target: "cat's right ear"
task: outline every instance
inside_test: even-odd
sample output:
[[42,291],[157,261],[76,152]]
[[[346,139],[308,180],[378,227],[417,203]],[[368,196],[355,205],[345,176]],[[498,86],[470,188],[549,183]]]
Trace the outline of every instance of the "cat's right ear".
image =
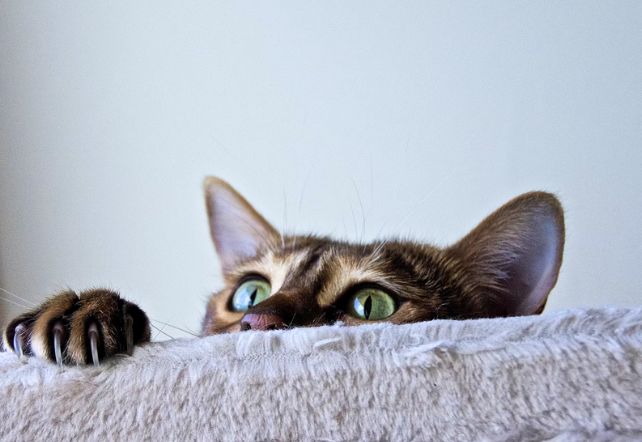
[[205,195],[211,235],[224,273],[232,271],[239,262],[255,256],[262,250],[273,247],[280,243],[281,239],[279,232],[267,221],[233,188],[227,182],[215,177],[206,177],[203,184]]
[[446,250],[447,254],[455,258],[462,264],[468,286],[479,296],[474,305],[484,305],[485,312],[476,312],[484,316],[514,316],[540,313],[544,307],[549,293],[556,283],[562,260],[565,234],[562,205],[553,194],[542,192],[531,192],[517,197],[495,211],[460,241]]

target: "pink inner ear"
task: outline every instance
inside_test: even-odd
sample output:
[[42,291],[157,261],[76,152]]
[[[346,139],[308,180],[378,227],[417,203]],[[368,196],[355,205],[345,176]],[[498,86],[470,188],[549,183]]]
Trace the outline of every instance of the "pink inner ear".
[[448,250],[463,263],[480,299],[487,297],[488,309],[487,313],[491,316],[524,315],[539,313],[545,305],[548,294],[556,283],[562,259],[564,240],[564,224],[562,208],[555,196],[542,192],[532,192],[520,196],[504,205],[484,220],[464,238]]
[[516,315],[526,315],[535,313],[545,304],[548,294],[555,284],[557,279],[559,269],[561,236],[560,231],[554,219],[542,219],[531,226],[533,230],[525,234],[526,243],[507,269],[508,278],[505,282],[506,284],[507,294],[504,300],[508,308]]
[[208,178],[205,184],[206,197],[209,215],[210,229],[224,272],[231,270],[239,261],[255,256],[263,249],[278,243],[280,237],[277,231],[239,194],[233,188],[223,181],[213,178]]
[[265,231],[261,227],[239,203],[229,191],[225,190],[221,190],[214,198],[214,208],[212,220],[212,228],[219,251],[220,255],[230,255],[230,258],[244,258],[256,255],[260,247],[262,239],[265,235]]

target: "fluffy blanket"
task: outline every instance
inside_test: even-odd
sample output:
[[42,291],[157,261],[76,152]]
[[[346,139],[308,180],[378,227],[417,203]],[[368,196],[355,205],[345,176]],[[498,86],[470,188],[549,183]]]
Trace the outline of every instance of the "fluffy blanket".
[[0,437],[7,440],[455,440],[642,440],[642,308],[569,311],[536,317],[465,321],[437,321],[400,326],[383,324],[354,327],[338,326],[265,332],[249,332],[152,344],[137,349],[132,357],[120,357],[100,367],[73,367],[59,370],[55,365],[33,359],[21,363],[14,354],[0,353]]

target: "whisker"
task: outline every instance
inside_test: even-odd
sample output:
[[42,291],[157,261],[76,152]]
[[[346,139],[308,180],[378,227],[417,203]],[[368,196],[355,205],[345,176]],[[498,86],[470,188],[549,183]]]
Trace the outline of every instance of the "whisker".
[[183,332],[193,336],[195,337],[199,337],[199,335],[193,332],[179,327],[163,321],[152,318],[150,318],[153,322],[157,322]]
[[[397,219],[397,223],[391,225],[394,226],[393,230],[398,230],[413,216],[421,209],[426,201],[433,196],[437,189],[441,188],[443,184],[446,180],[451,177],[448,175],[444,175],[438,182],[431,186],[430,191],[423,193],[419,201],[415,202],[412,208],[408,212],[406,216]],[[384,230],[391,220],[387,219],[383,223],[376,236],[380,237],[383,230]]]
[[285,250],[285,231],[286,233],[288,227],[287,224],[287,195],[286,190],[284,187],[283,192],[284,203],[283,214],[284,220],[283,227],[281,230],[281,246],[282,250]]
[[27,309],[33,308],[33,306],[30,306],[25,304],[21,304],[17,302],[10,299],[4,298],[5,297],[0,297],[0,300],[4,301],[19,307]]
[[25,298],[19,296],[1,287],[0,286],[0,291],[1,291],[11,296],[24,302],[33,306],[36,306],[37,304]]
[[322,325],[326,324],[324,322],[325,315],[324,313],[320,313],[319,315],[312,319],[312,321],[310,321],[310,326],[315,326]]
[[150,325],[161,333],[170,338],[171,339],[176,339],[167,333],[162,329],[158,327],[157,327],[151,323],[150,324]]
[[365,221],[366,223],[365,217],[365,213],[361,197],[356,182],[352,177],[351,181],[353,185],[359,204],[361,212],[362,220],[362,226],[359,242],[363,242],[363,241],[365,237]]
[[350,204],[350,211],[351,213],[353,226],[355,238],[358,237],[358,232],[357,223],[354,210],[352,206],[352,204]]
[[295,312],[290,321],[287,327],[287,328],[291,328],[292,325],[296,316],[296,312]]

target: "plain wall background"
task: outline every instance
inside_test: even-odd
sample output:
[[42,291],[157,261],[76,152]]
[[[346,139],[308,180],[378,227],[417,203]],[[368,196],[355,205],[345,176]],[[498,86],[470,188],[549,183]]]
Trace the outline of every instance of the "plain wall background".
[[[205,174],[218,175],[233,183],[273,224],[291,231],[326,233],[357,240],[400,234],[445,245],[459,238],[491,211],[516,194],[533,189],[555,191],[562,199],[567,214],[567,246],[560,280],[549,301],[548,311],[572,306],[642,305],[642,56],[642,3],[638,1],[566,1],[406,2],[370,1],[260,2],[0,2],[0,287],[34,302],[64,287],[111,286],[138,303],[155,319],[197,331],[208,293],[221,285],[218,265],[209,237],[200,185]],[[0,324],[20,311],[23,300],[0,294]],[[182,333],[166,328],[173,337]]]

